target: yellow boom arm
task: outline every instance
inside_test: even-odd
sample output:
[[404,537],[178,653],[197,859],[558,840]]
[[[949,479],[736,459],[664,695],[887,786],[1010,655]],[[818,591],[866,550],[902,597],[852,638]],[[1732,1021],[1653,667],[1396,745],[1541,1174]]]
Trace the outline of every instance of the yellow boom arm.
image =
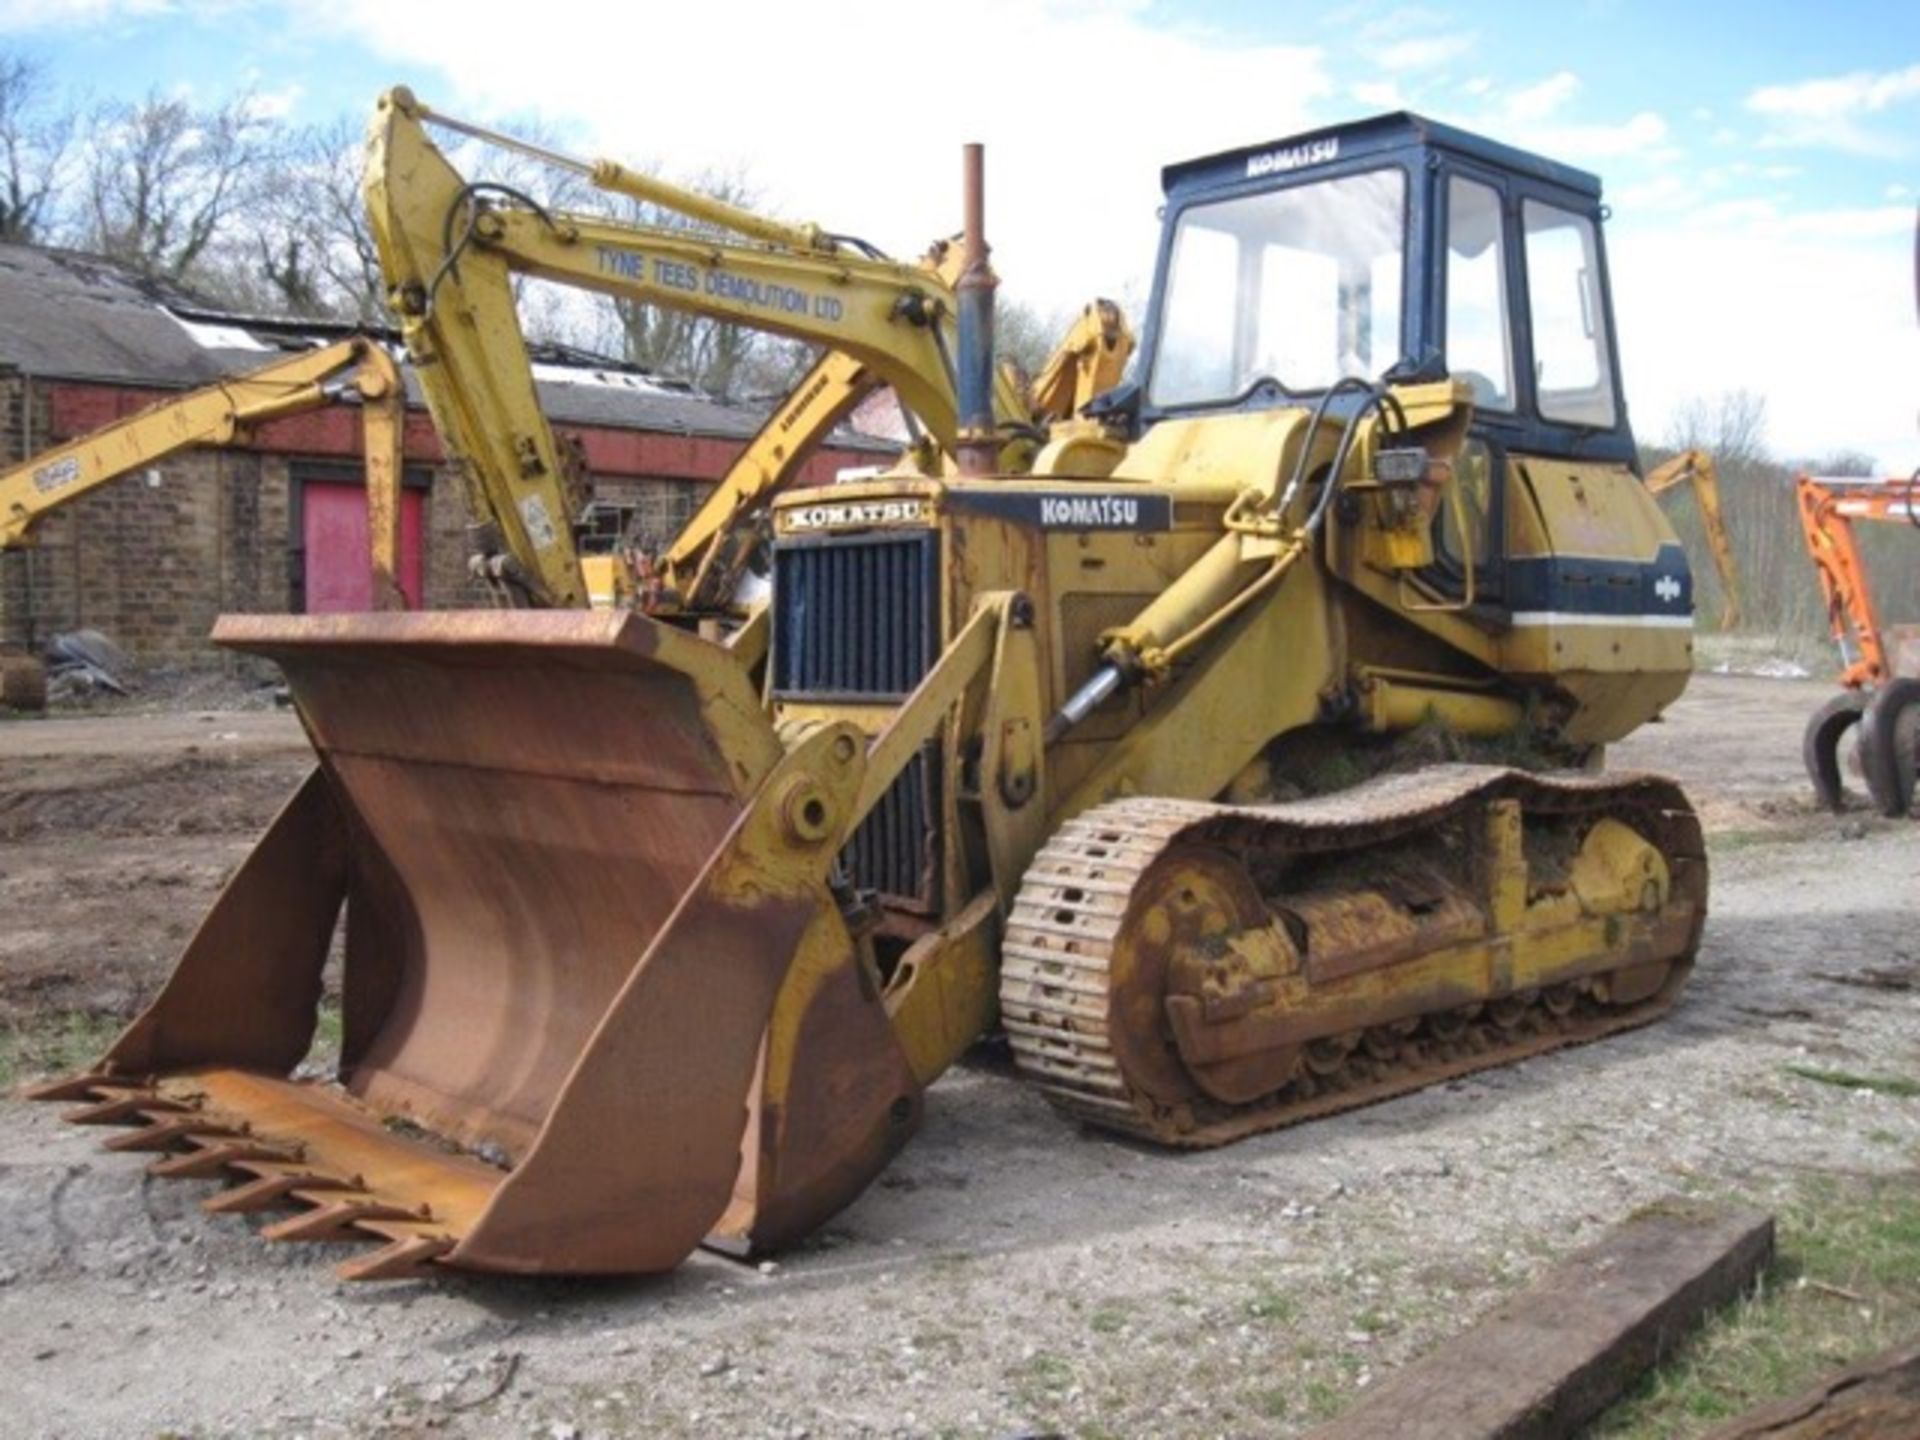
[[42,516],[132,471],[189,447],[231,445],[261,422],[324,406],[352,390],[362,399],[375,597],[382,609],[402,607],[397,578],[399,496],[404,392],[396,365],[379,343],[355,337],[280,359],[258,369],[158,403],[0,473],[0,550],[31,546],[35,524]]
[[1136,343],[1123,313],[1115,302],[1099,299],[1086,306],[1032,384],[1029,397],[1034,415],[1050,421],[1066,420],[1079,413],[1095,396],[1118,385]]
[[[499,568],[535,604],[569,606],[587,603],[573,536],[566,465],[539,405],[511,291],[514,275],[527,275],[628,300],[703,315],[818,344],[841,356],[830,413],[843,413],[875,384],[890,384],[940,447],[950,447],[958,430],[949,358],[954,310],[951,288],[934,268],[867,258],[816,230],[784,227],[653,180],[645,180],[645,198],[759,237],[754,243],[546,210],[496,187],[467,184],[435,146],[423,127],[431,116],[407,91],[395,90],[380,99],[370,136],[365,186],[369,217],[396,310],[442,439],[468,471],[471,498],[497,527],[508,557]],[[764,456],[717,495],[712,513],[723,519],[768,483]],[[1024,396],[1003,376],[995,400],[1001,419],[1016,426],[1026,420]],[[605,188],[635,194],[642,178],[607,163],[584,169]],[[849,364],[864,368],[872,380],[848,386]],[[702,523],[687,549],[707,542],[716,527]],[[505,138],[454,122],[455,127],[497,142]]]
[[[726,607],[760,537],[754,522],[793,479],[813,447],[883,383],[880,376],[850,355],[828,350],[764,424],[717,487],[660,556],[655,580],[666,606],[704,614]],[[1099,299],[1085,307],[1029,388],[1021,412],[1033,430],[1073,418],[1093,397],[1117,385],[1134,349],[1135,339],[1118,305]],[[945,286],[957,281],[960,256],[957,247],[937,246],[926,262]],[[1023,473],[1032,465],[1032,445],[1017,441],[1002,450],[1002,468]],[[1008,406],[1012,374],[1002,368],[998,404]]]
[[1742,612],[1738,573],[1722,509],[1716,466],[1710,456],[1703,451],[1695,449],[1682,452],[1648,473],[1644,482],[1649,493],[1657,496],[1690,480],[1693,484],[1703,524],[1721,583],[1724,600],[1720,629],[1727,632],[1738,627]]

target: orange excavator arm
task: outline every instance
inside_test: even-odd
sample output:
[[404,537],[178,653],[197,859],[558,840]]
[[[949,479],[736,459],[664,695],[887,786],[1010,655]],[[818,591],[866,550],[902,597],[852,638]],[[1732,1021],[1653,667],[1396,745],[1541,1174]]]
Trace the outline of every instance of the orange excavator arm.
[[1796,499],[1804,538],[1822,590],[1833,635],[1840,647],[1843,661],[1842,684],[1849,689],[1878,687],[1890,677],[1880,620],[1867,578],[1854,525],[1855,520],[1907,522],[1920,529],[1920,473],[1903,480],[1799,476],[1796,483]]

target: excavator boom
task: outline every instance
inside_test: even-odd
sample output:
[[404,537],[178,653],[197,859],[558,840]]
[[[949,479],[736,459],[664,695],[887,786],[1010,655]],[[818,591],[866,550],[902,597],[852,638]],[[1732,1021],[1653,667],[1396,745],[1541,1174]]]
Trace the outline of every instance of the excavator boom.
[[[787,227],[604,162],[584,168],[599,184],[747,234],[747,239],[549,211],[486,184],[466,182],[432,141],[427,124],[451,125],[497,143],[505,137],[431,113],[403,89],[381,97],[373,123],[365,185],[371,227],[429,407],[449,451],[466,470],[472,508],[496,527],[503,553],[494,566],[528,604],[584,606],[589,597],[569,527],[578,505],[572,468],[540,410],[513,298],[513,277],[530,276],[617,298],[715,318],[821,345],[839,358],[818,366],[780,419],[796,422],[788,432],[762,432],[668,559],[664,589],[683,594],[694,586],[688,558],[708,545],[746,496],[779,489],[831,423],[873,387],[889,385],[938,446],[949,451],[958,435],[950,357],[954,304],[938,250],[926,265],[902,265],[817,241],[818,230]],[[996,388],[996,412],[1015,431],[1028,422],[1023,396],[1002,376]]]
[[0,550],[31,545],[34,526],[44,515],[132,471],[191,447],[230,445],[259,423],[326,405],[349,391],[362,401],[376,602],[389,609],[405,605],[397,583],[398,507],[405,394],[395,362],[377,342],[358,336],[284,357],[259,368],[156,403],[139,412],[33,457],[0,474]]
[[1719,629],[1725,632],[1738,628],[1742,615],[1738,570],[1724,516],[1717,468],[1710,454],[1693,448],[1676,455],[1645,475],[1646,490],[1655,497],[1691,481],[1722,590],[1723,603]]
[[[259,368],[166,400],[0,471],[0,551],[31,547],[39,521],[54,511],[131,472],[194,446],[226,446],[244,439],[260,423],[323,406],[351,392],[361,402],[369,534],[371,591],[376,609],[404,609],[407,601],[398,579],[405,391],[397,365],[380,343],[356,335],[330,345],[285,356]],[[22,651],[0,654],[0,707],[41,710],[46,704],[46,672],[38,658]]]

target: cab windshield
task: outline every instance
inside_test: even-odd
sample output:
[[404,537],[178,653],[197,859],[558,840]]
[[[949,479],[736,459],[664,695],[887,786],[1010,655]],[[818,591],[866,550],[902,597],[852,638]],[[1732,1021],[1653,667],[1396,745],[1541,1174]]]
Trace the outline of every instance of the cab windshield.
[[1390,167],[1186,208],[1178,218],[1148,388],[1149,403],[1164,407],[1231,401],[1265,378],[1295,392],[1323,389],[1342,377],[1376,378],[1401,358],[1402,282],[1406,221],[1406,179],[1400,167]]

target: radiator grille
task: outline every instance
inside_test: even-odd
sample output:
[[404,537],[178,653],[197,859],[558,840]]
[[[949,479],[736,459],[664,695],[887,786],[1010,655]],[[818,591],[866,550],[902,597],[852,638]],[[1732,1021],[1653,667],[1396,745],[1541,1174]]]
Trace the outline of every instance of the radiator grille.
[[[933,664],[939,652],[937,534],[920,531],[779,546],[775,552],[772,653],[775,697],[782,699],[897,702],[909,695]],[[890,905],[931,914],[938,905],[940,807],[938,748],[930,744],[911,760],[855,833],[841,856],[856,888],[876,892]]]
[[920,530],[909,534],[854,537],[829,543],[781,546],[775,556],[773,653],[775,693],[783,698],[898,699],[909,693],[929,669],[937,653],[937,593],[934,532]]
[[842,855],[856,888],[875,891],[889,903],[923,911],[931,910],[935,899],[938,867],[937,824],[939,812],[934,747],[928,746],[913,758],[857,830]]

